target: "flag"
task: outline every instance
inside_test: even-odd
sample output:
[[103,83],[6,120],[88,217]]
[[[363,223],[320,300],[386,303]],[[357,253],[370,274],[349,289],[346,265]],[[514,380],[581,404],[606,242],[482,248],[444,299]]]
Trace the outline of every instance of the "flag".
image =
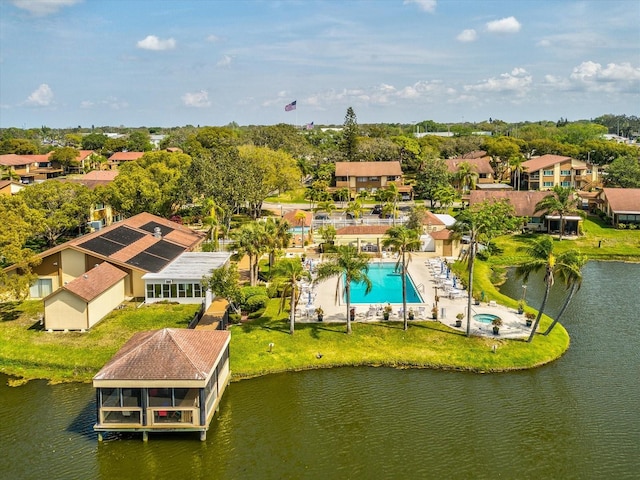
[[308,124],[307,123],[306,128],[308,130],[310,130],[314,128],[314,122],[312,122]]
[[285,106],[285,111],[291,111],[296,109],[296,105],[297,101],[294,101],[289,104]]

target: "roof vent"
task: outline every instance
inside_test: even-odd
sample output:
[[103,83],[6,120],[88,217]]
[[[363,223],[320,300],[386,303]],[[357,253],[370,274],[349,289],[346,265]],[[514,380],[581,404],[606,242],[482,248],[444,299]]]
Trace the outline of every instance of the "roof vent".
[[154,231],[153,236],[156,238],[162,238],[162,235],[161,228],[156,226],[155,228],[154,226]]

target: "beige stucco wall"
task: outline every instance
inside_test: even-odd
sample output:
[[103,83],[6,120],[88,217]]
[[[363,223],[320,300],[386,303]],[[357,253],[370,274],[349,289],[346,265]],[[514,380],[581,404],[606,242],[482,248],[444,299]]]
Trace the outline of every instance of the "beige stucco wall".
[[145,272],[141,272],[133,270],[130,276],[126,277],[128,278],[131,277],[132,286],[125,285],[125,295],[129,291],[131,291],[134,297],[145,297],[145,283],[142,277]]
[[124,279],[120,280],[120,281],[90,302],[88,312],[88,327],[90,328],[97,323],[121,303],[124,299]]
[[88,329],[87,320],[87,304],[80,298],[65,290],[61,290],[45,300],[45,328],[53,330],[62,330],[66,329],[73,330]]
[[60,251],[61,263],[61,272],[63,285],[66,281],[68,283],[84,274],[86,272],[85,257],[84,253],[68,248]]

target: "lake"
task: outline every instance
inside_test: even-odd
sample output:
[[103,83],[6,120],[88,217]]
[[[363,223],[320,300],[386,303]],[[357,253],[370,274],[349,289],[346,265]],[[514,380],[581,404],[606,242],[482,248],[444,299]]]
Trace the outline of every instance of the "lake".
[[[148,443],[141,442],[141,435],[113,436],[100,445],[92,429],[95,418],[94,390],[87,384],[50,385],[38,380],[16,388],[7,387],[7,376],[0,376],[0,470],[7,479],[60,478],[96,479],[185,478],[236,479],[431,479],[530,479],[638,478],[640,470],[640,328],[638,309],[640,264],[589,262],[584,271],[584,284],[562,321],[572,337],[571,348],[561,359],[545,367],[529,371],[500,374],[478,374],[424,370],[398,370],[386,368],[346,368],[274,375],[230,384],[204,443],[197,436],[150,434]],[[536,306],[542,295],[542,281],[532,278],[527,289],[527,301]],[[518,299],[522,293],[522,282],[510,277],[501,290]],[[553,289],[548,312],[558,311],[564,291],[557,285]]]

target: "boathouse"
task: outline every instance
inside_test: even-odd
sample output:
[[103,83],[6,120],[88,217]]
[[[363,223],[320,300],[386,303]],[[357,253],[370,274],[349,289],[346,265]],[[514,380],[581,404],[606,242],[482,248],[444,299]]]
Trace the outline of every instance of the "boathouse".
[[146,442],[149,432],[200,432],[200,440],[205,440],[208,427],[230,379],[229,358],[230,332],[217,330],[166,329],[141,332],[134,335],[92,379],[96,392],[97,423],[93,426],[101,441],[103,432],[141,432]]

